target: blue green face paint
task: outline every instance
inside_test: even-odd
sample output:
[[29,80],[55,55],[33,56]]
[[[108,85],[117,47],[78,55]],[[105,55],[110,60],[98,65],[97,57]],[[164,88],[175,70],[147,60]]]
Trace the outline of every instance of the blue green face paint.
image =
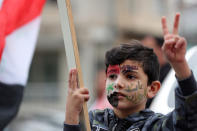
[[[131,91],[135,92],[130,96],[126,96],[127,99],[133,103],[136,104],[140,102],[145,98],[146,98],[147,89],[143,89],[142,84],[141,85],[140,81],[138,81],[136,87]],[[138,91],[139,90],[143,90],[143,94],[141,91],[141,93],[136,91]]]
[[110,92],[113,92],[114,88],[113,89],[114,83],[111,83],[113,84],[108,85],[106,89],[107,90],[107,94],[110,94]]

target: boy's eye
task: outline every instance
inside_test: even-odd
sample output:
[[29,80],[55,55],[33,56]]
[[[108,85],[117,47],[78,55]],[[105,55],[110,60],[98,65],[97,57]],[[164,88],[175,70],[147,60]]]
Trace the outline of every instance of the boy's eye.
[[115,80],[117,78],[117,74],[111,74],[108,76],[111,80]]
[[127,79],[132,80],[136,78],[134,75],[127,74],[126,77]]

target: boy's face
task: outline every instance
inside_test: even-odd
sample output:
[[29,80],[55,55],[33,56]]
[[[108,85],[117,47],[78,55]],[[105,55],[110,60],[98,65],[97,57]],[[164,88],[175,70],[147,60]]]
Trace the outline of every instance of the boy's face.
[[127,60],[122,63],[123,64],[117,65],[110,65],[107,70],[107,75],[106,86],[107,96],[108,100],[112,106],[118,109],[132,109],[139,106],[144,105],[145,105],[147,98],[147,83],[148,79],[146,74],[144,72],[140,63],[135,61]]

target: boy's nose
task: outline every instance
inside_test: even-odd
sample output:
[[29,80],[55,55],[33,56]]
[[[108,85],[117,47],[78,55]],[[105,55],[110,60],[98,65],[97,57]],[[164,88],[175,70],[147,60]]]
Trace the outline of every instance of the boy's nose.
[[123,89],[124,88],[124,84],[122,82],[121,78],[118,78],[114,87],[117,89]]

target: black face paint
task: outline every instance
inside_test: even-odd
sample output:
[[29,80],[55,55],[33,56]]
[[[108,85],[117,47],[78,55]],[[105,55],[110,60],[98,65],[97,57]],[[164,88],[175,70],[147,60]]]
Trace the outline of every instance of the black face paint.
[[119,93],[115,92],[114,93],[109,95],[108,97],[107,95],[107,98],[109,102],[113,107],[117,107],[118,105],[118,94]]

